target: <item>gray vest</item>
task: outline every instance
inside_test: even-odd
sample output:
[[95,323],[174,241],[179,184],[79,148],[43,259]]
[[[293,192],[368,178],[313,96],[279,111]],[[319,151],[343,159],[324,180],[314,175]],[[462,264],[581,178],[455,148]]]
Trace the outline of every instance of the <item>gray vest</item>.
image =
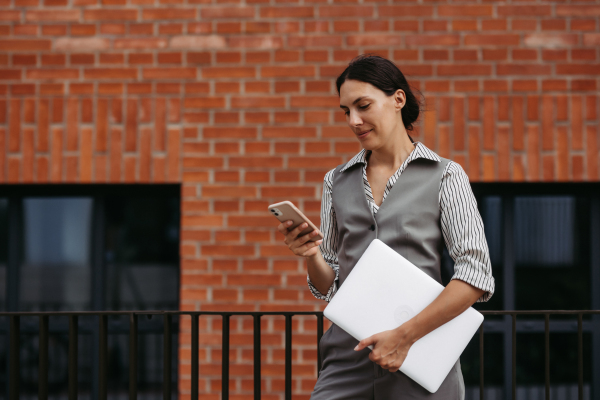
[[444,244],[440,224],[439,189],[443,171],[450,160],[441,158],[441,162],[422,158],[418,158],[409,163],[386,197],[374,218],[364,192],[362,174],[363,163],[358,163],[341,172],[345,164],[339,165],[334,172],[332,190],[332,202],[335,212],[338,229],[338,242],[339,284],[340,287],[373,239],[378,238],[441,284],[441,258]]

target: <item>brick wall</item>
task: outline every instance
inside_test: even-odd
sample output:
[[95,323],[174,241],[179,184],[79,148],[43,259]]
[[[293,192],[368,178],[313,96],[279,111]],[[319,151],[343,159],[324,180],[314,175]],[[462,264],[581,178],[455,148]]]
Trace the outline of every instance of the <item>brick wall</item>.
[[[327,170],[347,160],[361,149],[347,126],[335,89],[335,79],[352,57],[369,51],[394,60],[426,97],[428,111],[423,115],[416,137],[442,155],[462,163],[473,181],[598,181],[600,1],[433,2],[429,0],[393,2],[216,2],[187,0],[24,0],[0,0],[0,181],[13,183],[62,182],[182,182],[181,308],[187,310],[319,310],[325,306],[307,292],[304,261],[292,256],[275,230],[276,221],[265,211],[268,204],[284,199],[292,200],[318,223],[322,179]],[[294,398],[308,398],[316,377],[314,334],[317,326],[312,318],[294,318]],[[263,318],[263,392],[268,399],[283,399],[283,318]],[[252,321],[247,318],[232,318],[231,389],[240,399],[252,397]],[[220,319],[201,318],[200,388],[205,400],[220,397]],[[190,389],[190,321],[183,318],[180,351],[180,391],[185,399]]]

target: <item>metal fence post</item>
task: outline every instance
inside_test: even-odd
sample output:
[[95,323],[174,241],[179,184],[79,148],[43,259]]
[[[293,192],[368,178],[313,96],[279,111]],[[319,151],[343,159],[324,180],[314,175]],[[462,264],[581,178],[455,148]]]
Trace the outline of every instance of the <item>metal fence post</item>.
[[163,352],[164,356],[163,365],[163,400],[171,400],[171,360],[172,354],[171,349],[172,345],[171,330],[172,316],[169,314],[164,314],[164,329],[163,338],[164,348]]
[[20,370],[20,317],[16,315],[11,315],[9,319],[10,320],[9,347],[9,391],[9,396],[10,400],[19,400]]
[[137,358],[138,354],[137,350],[138,340],[138,323],[136,314],[132,313],[130,316],[129,348],[129,400],[136,400],[137,396]]
[[39,362],[38,395],[39,400],[47,400],[48,396],[48,340],[49,342],[48,333],[48,327],[49,319],[48,315],[39,315]]
[[254,320],[254,350],[253,348],[254,356],[254,400],[261,400],[261,314],[256,314],[253,316]]
[[78,382],[78,317],[75,315],[69,315],[69,329],[68,370],[68,396],[69,400],[76,400],[78,396],[77,390]]

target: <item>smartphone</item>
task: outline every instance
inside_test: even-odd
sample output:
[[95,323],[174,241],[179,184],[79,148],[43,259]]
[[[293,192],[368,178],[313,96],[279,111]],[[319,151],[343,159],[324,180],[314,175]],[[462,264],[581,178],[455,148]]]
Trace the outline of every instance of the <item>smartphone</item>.
[[[305,222],[309,225],[297,236],[302,236],[318,229],[294,204],[289,201],[284,201],[282,202],[276,203],[269,206],[269,210],[281,223],[291,219],[293,221],[292,225],[287,230],[292,230]],[[315,241],[323,239],[323,235],[319,232],[318,234],[308,241]]]

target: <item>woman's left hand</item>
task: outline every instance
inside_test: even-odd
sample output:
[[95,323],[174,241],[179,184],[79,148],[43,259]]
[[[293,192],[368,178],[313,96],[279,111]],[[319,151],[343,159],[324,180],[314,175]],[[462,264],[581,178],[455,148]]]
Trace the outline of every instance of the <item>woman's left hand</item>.
[[407,334],[398,328],[385,331],[373,335],[359,342],[354,350],[359,351],[373,344],[373,349],[368,356],[370,360],[380,365],[382,368],[387,369],[391,372],[396,372],[404,362],[410,348],[414,342],[407,337]]

